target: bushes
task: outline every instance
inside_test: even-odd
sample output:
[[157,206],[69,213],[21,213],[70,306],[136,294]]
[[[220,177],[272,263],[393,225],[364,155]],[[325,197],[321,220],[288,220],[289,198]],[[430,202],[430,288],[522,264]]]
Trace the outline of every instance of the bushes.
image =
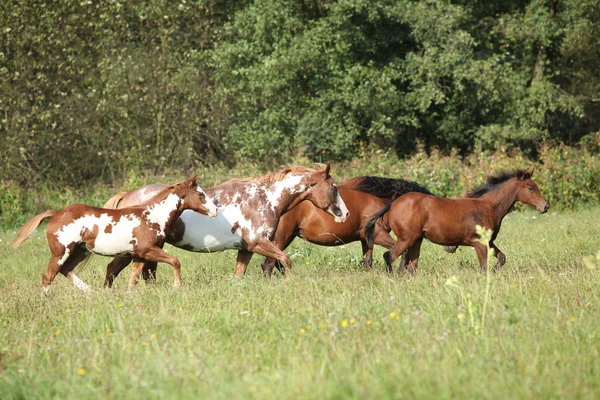
[[[503,151],[474,154],[463,158],[454,151],[448,155],[436,150],[428,154],[422,147],[410,159],[402,160],[392,154],[387,154],[380,150],[370,151],[361,150],[361,156],[346,163],[333,163],[332,176],[340,183],[350,178],[363,175],[374,175],[413,180],[426,186],[434,193],[451,197],[463,197],[471,189],[484,183],[485,177],[503,170],[535,168],[534,179],[539,186],[545,199],[550,202],[553,209],[570,209],[600,204],[600,163],[597,155],[583,147],[577,148],[562,145],[554,146],[542,146],[538,162],[533,162],[517,151],[510,153]],[[11,181],[0,181],[0,230],[17,227],[35,214],[50,208],[59,209],[69,204],[82,202],[92,205],[100,206],[111,196],[119,190],[128,190],[153,182],[168,183],[183,179],[184,174],[174,170],[165,175],[131,174],[112,186],[101,184],[80,188],[60,187],[50,184],[33,186],[26,190]],[[271,170],[252,163],[240,163],[233,171],[223,164],[187,170],[186,175],[198,172],[200,185],[210,187],[236,177],[258,176]],[[310,166],[310,161],[305,158],[296,158],[295,163]]]

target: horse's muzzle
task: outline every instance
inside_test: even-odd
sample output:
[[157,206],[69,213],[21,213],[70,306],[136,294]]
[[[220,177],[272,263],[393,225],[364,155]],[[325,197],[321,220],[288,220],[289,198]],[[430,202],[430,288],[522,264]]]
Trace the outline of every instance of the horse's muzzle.
[[336,206],[330,206],[328,210],[327,210],[330,214],[334,216],[334,221],[337,223],[341,223],[346,221],[349,216],[349,213],[346,209],[345,215],[341,208],[340,208]]
[[543,214],[547,212],[549,208],[549,204],[546,202],[542,203],[541,203],[536,206],[537,211],[541,214]]

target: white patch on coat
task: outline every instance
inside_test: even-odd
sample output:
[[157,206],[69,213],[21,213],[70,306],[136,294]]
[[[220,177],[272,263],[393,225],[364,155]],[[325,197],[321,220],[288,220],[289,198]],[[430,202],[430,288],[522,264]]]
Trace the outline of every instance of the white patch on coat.
[[[131,214],[121,216],[118,222],[114,222],[112,217],[105,213],[98,216],[90,215],[86,215],[75,220],[55,233],[59,242],[66,247],[74,243],[81,243],[85,232],[93,229],[98,226],[98,233],[94,244],[94,248],[89,250],[97,254],[110,255],[129,253],[133,251],[134,246],[131,242],[137,243],[137,239],[133,235],[133,230],[141,225],[141,220],[136,216]],[[111,225],[111,232],[106,234],[105,230],[108,225]]]
[[257,184],[253,184],[246,188],[246,193],[248,196],[248,198],[252,198],[256,195],[258,191],[258,188]]
[[[242,229],[248,231],[248,240],[256,240],[256,234],[253,229],[251,221],[246,218],[238,205],[230,204],[219,208],[219,213],[217,217],[209,218],[191,210],[185,210],[180,217],[185,226],[184,234],[181,240],[173,245],[180,247],[192,247],[191,251],[202,252],[213,252],[241,248],[242,240]],[[234,226],[237,228],[232,232]]]
[[301,180],[302,182],[303,176],[301,175],[290,175],[288,174],[285,178],[281,180],[274,183],[270,188],[265,190],[266,199],[271,206],[272,209],[274,209],[279,205],[279,201],[284,191],[287,191],[291,194],[302,192],[307,189],[305,185],[300,185]]
[[64,264],[70,255],[70,249],[67,247],[65,247],[65,253],[64,253],[62,258],[58,261],[58,265],[61,266]]
[[159,225],[159,235],[164,236],[165,228],[171,214],[174,211],[179,207],[181,201],[180,197],[173,193],[171,193],[167,198],[157,203],[147,206],[143,215],[148,221]]

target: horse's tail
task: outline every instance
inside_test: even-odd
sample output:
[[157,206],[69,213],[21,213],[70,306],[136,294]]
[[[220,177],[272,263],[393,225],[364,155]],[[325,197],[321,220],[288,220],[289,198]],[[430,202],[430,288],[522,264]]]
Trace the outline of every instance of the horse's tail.
[[108,200],[104,205],[102,208],[115,209],[117,208],[118,204],[123,198],[127,193],[128,192],[119,192]]
[[56,211],[52,210],[48,210],[44,212],[35,216],[28,221],[21,227],[12,243],[13,247],[16,248],[31,235],[36,228],[40,225],[42,221],[55,215]]
[[365,233],[367,241],[367,247],[372,248],[374,244],[374,230],[375,224],[379,218],[380,218],[387,212],[388,212],[392,205],[392,201],[384,206],[381,210],[376,213],[370,218],[366,224],[365,229]]

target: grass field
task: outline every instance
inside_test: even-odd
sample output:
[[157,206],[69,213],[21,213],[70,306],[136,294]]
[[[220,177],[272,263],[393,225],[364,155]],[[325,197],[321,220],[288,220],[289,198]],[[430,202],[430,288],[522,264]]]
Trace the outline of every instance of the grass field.
[[363,272],[359,244],[335,248],[318,247],[298,240],[288,249],[294,264],[292,279],[263,279],[258,263],[263,259],[255,256],[244,279],[232,279],[236,252],[193,254],[168,247],[181,258],[183,286],[174,290],[171,266],[161,265],[156,284],[140,285],[129,293],[125,273],[117,279],[114,290],[101,290],[107,257],[96,257],[77,274],[95,289],[91,294],[80,293],[65,277],[58,276],[46,297],[40,296],[40,281],[49,256],[43,228],[16,251],[9,244],[14,232],[0,233],[0,398],[375,398],[470,398],[493,399],[600,398],[600,277],[598,269],[588,269],[581,259],[600,250],[600,209],[559,213],[551,211],[544,216],[528,212],[510,213],[496,243],[507,255],[507,264],[493,277],[483,326],[486,275],[479,273],[473,249],[463,248],[453,255],[444,253],[440,247],[424,243],[418,276],[389,276],[383,271],[382,248],[376,248],[374,271]]

